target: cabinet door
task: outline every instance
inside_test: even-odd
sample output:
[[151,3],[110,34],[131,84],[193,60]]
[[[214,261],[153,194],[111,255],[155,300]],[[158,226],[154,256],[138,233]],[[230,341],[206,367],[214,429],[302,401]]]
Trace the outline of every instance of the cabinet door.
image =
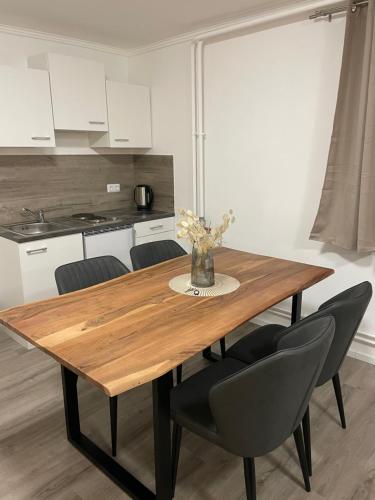
[[34,241],[27,243],[23,243],[19,245],[19,252],[24,298],[24,302],[46,299],[58,295],[54,274],[57,267],[61,265],[83,259],[83,249],[82,234],[71,235]]
[[158,233],[145,236],[137,237],[135,239],[135,245],[157,241],[168,240],[173,240],[175,239],[175,235],[174,231],[168,231],[166,232]]
[[0,147],[55,147],[55,142],[51,102],[48,73],[46,71],[0,66]]
[[108,111],[110,147],[117,147],[149,148],[152,146],[151,131],[151,118],[150,91],[148,87],[109,81],[106,82]]
[[48,54],[48,68],[50,73],[51,89],[55,129],[64,130],[89,131],[108,131],[105,83],[105,73],[103,64],[90,60],[57,54]]

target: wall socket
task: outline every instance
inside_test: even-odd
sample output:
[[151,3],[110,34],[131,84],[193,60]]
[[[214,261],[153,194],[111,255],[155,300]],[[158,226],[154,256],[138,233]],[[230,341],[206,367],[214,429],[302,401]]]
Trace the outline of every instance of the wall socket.
[[120,184],[107,184],[107,192],[109,193],[120,192]]

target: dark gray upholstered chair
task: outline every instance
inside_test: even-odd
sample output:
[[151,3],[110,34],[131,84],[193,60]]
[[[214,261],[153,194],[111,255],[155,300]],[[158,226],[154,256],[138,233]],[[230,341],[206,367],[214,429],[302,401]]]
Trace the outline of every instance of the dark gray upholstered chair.
[[174,421],[173,436],[173,486],[176,481],[182,426],[230,452],[244,458],[245,485],[248,499],[255,500],[256,490],[254,458],[270,452],[280,446],[293,433],[303,474],[306,490],[310,492],[310,484],[301,426],[301,421],[308,405],[311,394],[316,384],[333,339],[335,324],[333,317],[326,317],[292,326],[280,341],[279,351],[250,365],[232,358],[227,358],[212,365],[191,377],[174,388],[171,393],[171,414]]
[[[363,282],[344,291],[322,304],[317,311],[303,320],[303,322],[330,315],[334,317],[336,324],[335,335],[326,361],[317,382],[318,387],[332,379],[342,427],[347,428],[339,375],[339,371],[368,306],[372,296],[372,285],[368,282]],[[251,364],[258,360],[275,352],[279,349],[280,340],[286,331],[285,327],[278,325],[267,325],[256,330],[244,337],[226,351],[226,356]],[[310,475],[312,471],[311,456],[310,421],[309,410],[308,408],[303,421],[304,435]]]
[[128,268],[119,260],[115,257],[111,256],[101,256],[70,263],[63,265],[56,269],[55,277],[59,295],[87,288],[121,276],[130,272]]
[[[129,273],[129,269],[119,260],[115,257],[111,256],[102,256],[66,264],[56,269],[55,274],[55,278],[58,290],[60,295],[87,288],[102,283]],[[110,410],[111,432],[112,455],[116,457],[117,449],[117,415],[118,397],[109,397]]]
[[[162,240],[160,241],[150,242],[135,246],[131,248],[130,253],[131,258],[134,271],[146,268],[171,259],[186,255],[187,253],[178,243],[173,240]],[[177,383],[180,383],[182,379],[182,365],[177,367]],[[225,355],[225,338],[220,340],[220,345],[222,357]]]
[[135,271],[175,258],[186,255],[186,251],[176,242],[173,240],[161,240],[137,245],[131,248],[130,253],[134,272]]

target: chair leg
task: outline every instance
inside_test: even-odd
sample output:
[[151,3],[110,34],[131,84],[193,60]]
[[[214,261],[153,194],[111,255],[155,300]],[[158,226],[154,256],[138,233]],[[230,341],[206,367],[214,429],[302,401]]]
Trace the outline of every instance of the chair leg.
[[220,344],[221,356],[223,360],[225,358],[226,350],[226,346],[225,337],[224,337],[220,339]]
[[181,364],[177,366],[176,371],[176,380],[178,386],[182,381],[182,364]]
[[117,453],[117,414],[118,398],[119,397],[115,396],[109,398],[110,410],[111,435],[112,452],[112,456],[115,457]]
[[303,475],[304,482],[305,484],[305,488],[307,492],[311,491],[309,475],[308,467],[306,457],[304,445],[301,425],[300,424],[294,432],[294,437],[296,446]]
[[339,372],[335,374],[332,380],[338,407],[341,421],[342,428],[346,430],[346,420],[345,416],[344,405],[342,396],[341,385],[339,376]]
[[244,470],[246,490],[246,496],[247,500],[256,500],[256,484],[255,467],[254,458],[244,458],[243,460],[244,466]]
[[173,423],[172,442],[172,478],[173,496],[175,491],[177,475],[179,458],[181,442],[182,432],[182,427],[175,422]]
[[305,448],[307,463],[310,477],[311,475],[312,477],[312,463],[311,446],[311,442],[310,419],[310,415],[309,406],[308,406],[302,422]]

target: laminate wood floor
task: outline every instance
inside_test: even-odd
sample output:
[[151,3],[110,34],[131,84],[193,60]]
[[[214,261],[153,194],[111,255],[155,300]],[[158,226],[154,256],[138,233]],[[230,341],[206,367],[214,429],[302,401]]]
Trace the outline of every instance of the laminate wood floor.
[[[5,335],[0,335],[0,500],[119,500],[129,498],[66,441],[59,365],[37,349],[27,351]],[[256,460],[258,500],[375,500],[375,367],[348,357],[343,367],[341,376],[349,430],[343,431],[338,423],[338,416],[333,390],[330,384],[315,390],[311,406],[313,442],[313,464],[312,493],[306,493],[302,487],[302,480],[293,440],[289,440],[275,452]],[[236,500],[245,499],[242,460],[184,430],[175,500]],[[153,488],[153,451],[151,385],[147,384],[119,397],[119,461],[132,471],[151,488]],[[82,429],[108,452],[110,440],[108,400],[104,394],[84,381],[79,381]],[[184,376],[196,371],[208,364],[199,355],[184,365]],[[228,344],[242,334],[238,331],[229,338]]]

